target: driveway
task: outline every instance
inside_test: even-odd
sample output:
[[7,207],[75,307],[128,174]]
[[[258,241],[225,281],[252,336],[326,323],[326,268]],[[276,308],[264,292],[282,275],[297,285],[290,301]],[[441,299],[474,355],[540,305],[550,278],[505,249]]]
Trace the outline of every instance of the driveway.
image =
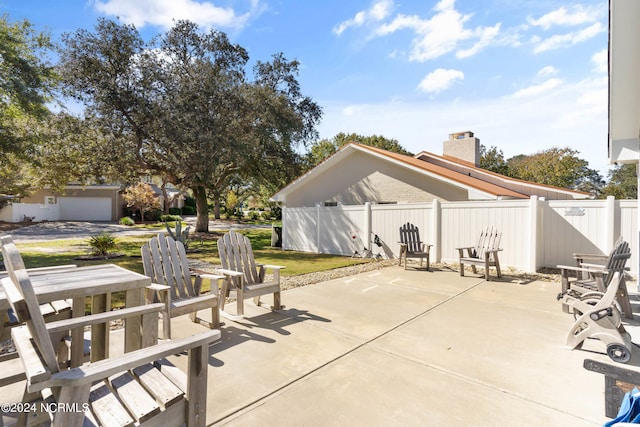
[[[102,232],[108,232],[117,236],[132,235],[147,235],[152,234],[157,231],[153,229],[143,229],[126,226],[113,222],[95,222],[73,221],[57,221],[55,222],[43,222],[12,230],[8,232],[16,242],[25,241],[29,241],[88,238]],[[263,225],[247,224],[242,224],[217,220],[215,221],[210,221],[209,227],[210,231],[216,230],[217,231],[233,229],[252,228],[269,228]],[[195,224],[195,217],[188,217],[184,219],[194,230]]]

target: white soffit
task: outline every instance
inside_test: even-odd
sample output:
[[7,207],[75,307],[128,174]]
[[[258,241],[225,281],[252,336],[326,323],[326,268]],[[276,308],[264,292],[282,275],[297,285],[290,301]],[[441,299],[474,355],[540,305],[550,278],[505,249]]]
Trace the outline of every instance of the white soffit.
[[629,163],[638,161],[640,153],[640,0],[610,0],[609,59],[609,158],[610,162]]

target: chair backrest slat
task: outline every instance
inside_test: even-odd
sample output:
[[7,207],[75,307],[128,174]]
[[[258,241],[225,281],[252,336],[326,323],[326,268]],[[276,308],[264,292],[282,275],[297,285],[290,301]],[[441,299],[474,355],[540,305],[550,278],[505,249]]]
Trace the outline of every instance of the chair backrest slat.
[[414,252],[418,252],[422,251],[421,242],[419,232],[419,228],[413,224],[409,223],[405,223],[400,229],[400,243],[407,245],[407,249],[409,253]]
[[619,239],[617,244],[611,251],[606,263],[605,268],[608,272],[604,279],[604,284],[607,288],[610,284],[614,273],[618,272],[623,276],[627,261],[631,258],[631,251],[628,242]]
[[248,284],[261,283],[263,278],[257,268],[254,257],[250,241],[246,236],[232,230],[218,240],[218,247],[221,263],[223,268],[244,273],[244,277]]
[[176,300],[195,296],[195,291],[192,282],[185,250],[184,245],[170,237],[160,233],[145,244],[141,249],[145,274],[151,278],[154,283],[164,284],[170,287],[171,298]]

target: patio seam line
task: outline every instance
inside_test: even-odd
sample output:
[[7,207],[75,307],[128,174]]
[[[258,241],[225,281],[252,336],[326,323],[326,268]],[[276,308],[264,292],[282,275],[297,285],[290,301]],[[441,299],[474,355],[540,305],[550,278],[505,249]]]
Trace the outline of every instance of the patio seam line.
[[[213,421],[210,425],[214,425],[226,420],[233,419],[242,414],[249,411],[256,406],[270,398],[279,394],[286,389],[311,376],[322,369],[347,356],[394,331],[403,326],[421,317],[458,297],[464,295],[487,281],[482,279],[481,281],[457,293],[419,313],[403,321],[371,338],[367,339],[341,354],[325,362],[269,392],[244,405],[233,412]],[[301,320],[300,324],[305,324]],[[343,334],[335,334],[341,336]]]
[[[456,372],[445,369],[439,366],[421,362],[421,361],[393,352],[385,350],[380,347],[370,347],[371,350],[380,353],[389,355],[394,357],[423,367],[432,369],[445,375],[453,377],[469,383],[474,384],[486,389],[493,391],[543,407],[571,417],[591,423],[595,421],[562,410],[539,401],[528,398],[524,396],[501,387],[495,386],[483,381],[476,380],[471,377],[458,374]],[[596,423],[596,425],[600,425],[602,423]]]

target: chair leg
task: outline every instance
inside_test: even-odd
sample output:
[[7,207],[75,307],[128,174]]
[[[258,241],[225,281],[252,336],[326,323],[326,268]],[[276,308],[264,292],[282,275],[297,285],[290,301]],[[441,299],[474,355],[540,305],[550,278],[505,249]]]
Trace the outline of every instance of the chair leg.
[[273,294],[274,304],[272,307],[272,311],[282,309],[283,307],[281,304],[281,293],[279,292],[274,292]]
[[485,279],[488,281],[490,281],[489,258],[487,254],[485,257],[484,263],[485,273]]
[[237,308],[237,315],[240,316],[244,316],[244,310],[243,305],[244,297],[244,293],[241,288],[238,288],[236,292],[237,302],[236,300]]
[[260,306],[261,302],[260,304],[260,296],[255,296],[253,300],[254,301],[254,305],[259,306]]
[[217,303],[215,306],[211,308],[211,314],[212,320],[210,326],[211,329],[216,329],[220,328],[220,318],[219,307]]

